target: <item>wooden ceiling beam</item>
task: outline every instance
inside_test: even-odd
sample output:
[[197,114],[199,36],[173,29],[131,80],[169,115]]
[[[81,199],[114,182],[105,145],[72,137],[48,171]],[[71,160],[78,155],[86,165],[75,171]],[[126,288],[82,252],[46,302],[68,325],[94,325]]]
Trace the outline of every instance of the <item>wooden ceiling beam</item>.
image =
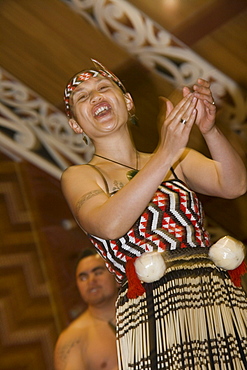
[[202,8],[199,14],[197,12],[189,21],[185,18],[185,22],[181,23],[174,27],[171,31],[175,37],[176,37],[187,45],[192,46],[196,42],[215,30],[228,21],[243,11],[247,9],[247,4],[246,0],[221,0],[214,2],[206,9]]

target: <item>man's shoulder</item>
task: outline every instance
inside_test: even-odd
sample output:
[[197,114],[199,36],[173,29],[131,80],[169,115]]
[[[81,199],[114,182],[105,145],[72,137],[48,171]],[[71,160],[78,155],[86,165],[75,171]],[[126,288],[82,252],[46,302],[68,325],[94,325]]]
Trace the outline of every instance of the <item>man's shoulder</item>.
[[60,335],[60,337],[66,338],[67,337],[71,337],[75,336],[82,335],[84,331],[83,329],[88,329],[86,328],[90,325],[87,316],[86,312],[84,312],[70,323],[62,332]]
[[81,338],[82,334],[80,329],[78,328],[73,327],[69,326],[69,327],[62,331],[58,338],[56,345],[56,350],[63,349],[64,349],[67,347],[73,347],[75,348],[81,342]]

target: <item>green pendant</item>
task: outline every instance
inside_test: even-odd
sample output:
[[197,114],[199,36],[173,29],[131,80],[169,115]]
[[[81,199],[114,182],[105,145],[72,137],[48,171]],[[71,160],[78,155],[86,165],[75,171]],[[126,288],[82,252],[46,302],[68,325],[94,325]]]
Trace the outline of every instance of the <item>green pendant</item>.
[[139,171],[137,170],[133,170],[135,169],[128,171],[126,174],[128,180],[130,181]]

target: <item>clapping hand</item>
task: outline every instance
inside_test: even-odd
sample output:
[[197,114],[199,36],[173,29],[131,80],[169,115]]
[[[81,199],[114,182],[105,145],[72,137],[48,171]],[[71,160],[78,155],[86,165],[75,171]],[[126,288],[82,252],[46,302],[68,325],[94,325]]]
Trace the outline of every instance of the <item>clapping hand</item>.
[[198,126],[202,134],[208,133],[213,127],[215,123],[216,109],[212,95],[209,82],[203,79],[198,79],[196,84],[194,84],[191,91],[188,87],[183,87],[183,97],[187,96],[189,93],[193,92],[198,99],[196,107],[197,113],[196,121],[195,122]]

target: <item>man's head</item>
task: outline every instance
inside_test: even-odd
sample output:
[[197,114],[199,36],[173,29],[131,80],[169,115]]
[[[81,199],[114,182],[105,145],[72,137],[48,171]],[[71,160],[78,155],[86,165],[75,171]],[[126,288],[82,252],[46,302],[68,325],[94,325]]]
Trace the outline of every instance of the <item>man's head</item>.
[[112,300],[113,302],[116,298],[118,293],[118,288],[119,286],[114,277],[107,269],[104,261],[99,254],[92,250],[85,250],[80,256],[77,263],[76,270],[76,278],[77,286],[81,295],[82,299],[90,306],[99,306]]
[[83,70],[79,72],[72,77],[67,84],[64,92],[65,110],[68,117],[71,118],[73,117],[71,98],[73,94],[73,92],[76,88],[78,86],[83,82],[89,80],[87,79],[94,78],[100,76],[107,78],[108,78],[116,84],[122,91],[124,95],[126,92],[126,90],[124,86],[117,76],[116,76],[110,71],[100,63],[94,59],[91,59],[94,65],[94,68],[90,69]]

